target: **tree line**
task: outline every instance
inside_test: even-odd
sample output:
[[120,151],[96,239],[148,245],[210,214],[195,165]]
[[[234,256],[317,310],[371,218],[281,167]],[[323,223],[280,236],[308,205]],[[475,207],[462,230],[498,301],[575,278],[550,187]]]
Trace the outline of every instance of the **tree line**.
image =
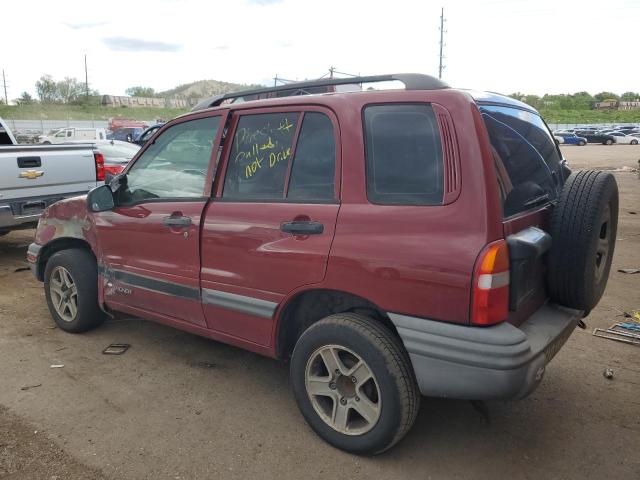
[[617,101],[640,101],[640,93],[630,91],[626,92],[621,95],[611,92],[604,91],[593,95],[585,91],[581,91],[573,94],[546,94],[541,96],[525,94],[518,92],[514,93],[508,96],[524,102],[539,110],[589,110],[594,109],[597,102],[608,101],[612,100]]

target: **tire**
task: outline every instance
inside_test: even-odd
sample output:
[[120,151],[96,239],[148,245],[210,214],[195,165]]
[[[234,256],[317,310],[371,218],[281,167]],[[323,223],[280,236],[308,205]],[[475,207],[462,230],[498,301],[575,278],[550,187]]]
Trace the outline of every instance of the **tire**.
[[579,146],[585,146],[587,142],[583,140],[582,139],[579,143]]
[[[74,248],[60,251],[51,256],[45,267],[44,280],[45,295],[50,312],[57,326],[62,330],[73,333],[78,333],[90,330],[100,325],[104,320],[105,316],[98,304],[98,276],[96,260],[88,250]],[[75,314],[73,306],[69,304],[75,304]]]
[[51,145],[51,142],[47,141],[45,141],[41,144],[46,145]]
[[550,232],[552,241],[548,264],[548,284],[550,297],[557,302],[568,307],[584,311],[586,316],[596,305],[602,296],[606,287],[615,245],[618,215],[618,187],[614,176],[608,172],[587,170],[573,173],[567,180],[552,216]]
[[605,140],[604,144],[607,145],[611,145],[613,144],[613,140],[609,139]]
[[[346,313],[332,315],[310,326],[297,341],[291,360],[290,379],[298,406],[306,421],[317,434],[331,445],[354,454],[374,455],[384,452],[402,439],[414,423],[419,407],[420,397],[414,373],[407,353],[398,337],[375,320],[359,314]],[[341,373],[337,375],[327,367],[323,354],[335,359],[330,352],[337,353]],[[344,428],[340,429],[337,417],[333,427],[331,416],[336,406],[346,412]],[[312,395],[308,393],[307,384],[314,376],[318,378],[314,383],[322,388],[322,392],[330,395]],[[372,375],[367,381],[354,381],[355,375],[367,379],[366,371]],[[360,411],[369,412],[369,422],[365,416],[358,415]],[[349,368],[361,372],[350,376]],[[343,400],[345,407],[340,407]]]
[[631,145],[638,145],[638,140],[633,140],[629,143],[631,143]]

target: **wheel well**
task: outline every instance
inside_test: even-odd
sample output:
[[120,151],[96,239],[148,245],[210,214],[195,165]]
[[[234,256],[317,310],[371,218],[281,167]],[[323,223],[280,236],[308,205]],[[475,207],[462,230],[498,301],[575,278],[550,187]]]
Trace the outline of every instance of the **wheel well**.
[[43,281],[44,279],[44,272],[49,258],[58,251],[74,248],[79,248],[87,250],[93,254],[93,252],[88,242],[84,240],[76,238],[58,238],[46,244],[42,249],[39,255],[38,261],[37,276],[38,280]]
[[343,291],[327,290],[310,290],[302,293],[290,300],[281,313],[278,325],[276,344],[276,351],[279,358],[289,358],[300,335],[312,324],[332,314],[350,312],[363,314],[384,325],[397,336],[398,334],[396,328],[384,311],[364,298]]

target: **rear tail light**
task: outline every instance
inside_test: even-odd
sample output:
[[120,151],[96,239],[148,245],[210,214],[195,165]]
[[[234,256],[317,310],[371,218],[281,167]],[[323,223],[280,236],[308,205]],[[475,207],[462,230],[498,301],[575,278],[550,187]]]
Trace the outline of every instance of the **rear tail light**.
[[98,152],[94,152],[95,165],[96,173],[96,181],[105,181],[105,173],[104,158],[103,154]]
[[476,325],[492,325],[506,320],[508,315],[509,295],[509,258],[507,245],[504,239],[488,244],[481,253],[476,263],[473,280],[471,315],[471,322]]
[[124,166],[120,165],[105,165],[104,168],[105,174],[107,174],[113,176],[120,174],[124,169]]

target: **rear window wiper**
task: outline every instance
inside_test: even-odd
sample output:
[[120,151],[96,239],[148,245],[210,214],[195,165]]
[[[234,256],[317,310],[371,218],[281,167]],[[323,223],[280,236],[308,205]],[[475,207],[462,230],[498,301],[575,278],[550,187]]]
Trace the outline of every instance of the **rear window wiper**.
[[525,202],[524,205],[526,207],[531,207],[543,204],[548,202],[550,198],[548,193],[545,193],[545,194],[535,197]]

